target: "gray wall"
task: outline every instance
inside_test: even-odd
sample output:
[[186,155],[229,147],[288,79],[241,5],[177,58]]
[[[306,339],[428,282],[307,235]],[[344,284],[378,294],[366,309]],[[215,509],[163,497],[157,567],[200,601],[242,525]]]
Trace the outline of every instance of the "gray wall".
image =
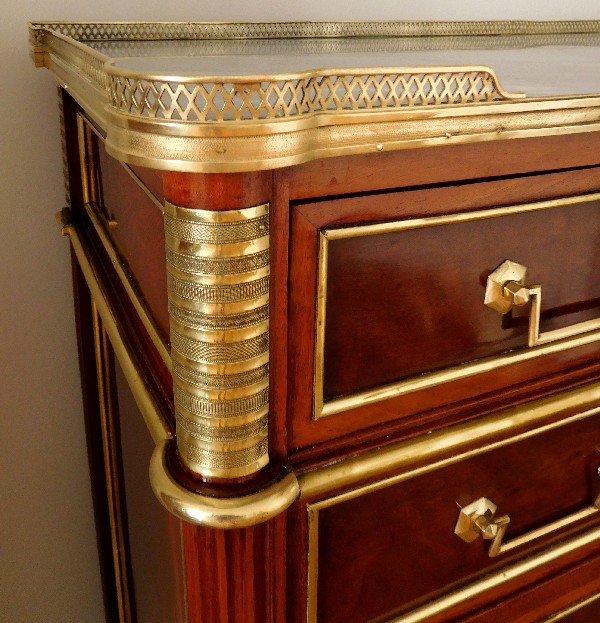
[[197,20],[442,19],[600,19],[599,1],[509,0],[502,2],[479,0],[379,0],[374,3],[343,0],[306,0],[290,3],[273,0],[251,3],[240,0],[218,3],[201,0],[137,0],[133,2],[74,0],[14,0],[4,3],[1,17],[0,104],[0,269],[0,419],[0,622],[5,623],[84,623],[104,620],[85,452],[70,290],[68,243],[60,238],[52,215],[63,206],[62,178],[55,88],[50,73],[34,69],[28,55],[26,23],[31,20]]

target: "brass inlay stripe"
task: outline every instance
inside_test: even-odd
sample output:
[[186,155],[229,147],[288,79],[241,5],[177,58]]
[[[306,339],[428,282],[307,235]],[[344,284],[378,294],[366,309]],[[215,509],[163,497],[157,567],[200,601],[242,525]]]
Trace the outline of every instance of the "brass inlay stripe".
[[571,606],[558,612],[550,617],[545,619],[543,623],[554,623],[576,612],[600,599],[600,594],[596,594],[591,596],[586,599],[582,600]]
[[262,237],[269,233],[269,223],[268,216],[264,216],[239,222],[209,222],[187,221],[180,218],[175,218],[166,213],[165,218],[165,232],[173,237],[186,242],[197,244],[223,244],[244,242]]
[[92,319],[98,394],[106,490],[112,550],[112,560],[115,577],[115,585],[119,615],[119,623],[130,623],[134,620],[130,596],[129,549],[124,530],[124,523],[127,513],[123,507],[124,495],[121,489],[118,467],[119,463],[119,443],[117,433],[117,420],[113,407],[112,385],[110,379],[112,362],[108,337],[101,321],[97,306],[92,297]]
[[265,333],[254,338],[239,342],[227,343],[212,343],[186,337],[172,330],[171,337],[171,348],[179,354],[193,361],[204,363],[232,363],[252,359],[268,351],[269,345],[269,334]]
[[175,268],[193,274],[197,274],[234,275],[247,272],[251,272],[269,266],[270,261],[268,249],[254,254],[240,257],[230,257],[226,258],[194,256],[187,254],[179,253],[167,248],[167,259],[170,265]]
[[207,389],[224,390],[252,385],[269,378],[269,363],[264,364],[257,368],[245,372],[228,374],[211,374],[197,370],[188,368],[176,361],[173,361],[173,374],[177,376],[180,380],[186,383],[202,389]]
[[556,341],[548,344],[484,358],[471,362],[450,367],[442,370],[426,373],[381,386],[325,401],[323,393],[324,373],[324,346],[325,340],[328,267],[328,246],[331,241],[357,237],[381,235],[428,227],[443,226],[576,205],[600,200],[600,192],[583,195],[461,213],[323,230],[320,234],[318,265],[318,284],[316,326],[314,419],[328,416],[458,380],[504,367],[582,346],[600,340],[600,331],[593,331]]

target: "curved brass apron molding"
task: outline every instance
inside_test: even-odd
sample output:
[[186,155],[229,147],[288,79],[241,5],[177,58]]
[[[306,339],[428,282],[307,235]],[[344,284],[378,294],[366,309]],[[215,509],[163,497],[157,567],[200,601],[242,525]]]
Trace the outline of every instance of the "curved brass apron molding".
[[275,517],[287,508],[299,497],[300,491],[295,474],[289,472],[278,481],[268,487],[253,494],[231,498],[218,498],[201,495],[187,490],[176,481],[170,473],[166,461],[166,454],[169,441],[164,439],[155,449],[150,462],[150,479],[153,490],[159,500],[168,511],[187,522],[216,528],[227,529],[243,528],[261,523]]
[[119,327],[107,297],[77,232],[77,228],[71,223],[69,210],[57,214],[62,234],[69,237],[87,283],[118,360],[156,446],[150,464],[150,477],[153,490],[165,508],[180,518],[193,523],[220,528],[242,528],[265,521],[284,511],[299,495],[300,491],[296,477],[293,473],[287,473],[279,480],[254,494],[229,498],[213,498],[190,491],[178,484],[168,470],[165,459],[167,445],[174,437],[147,387],[128,350],[126,343],[121,336]]

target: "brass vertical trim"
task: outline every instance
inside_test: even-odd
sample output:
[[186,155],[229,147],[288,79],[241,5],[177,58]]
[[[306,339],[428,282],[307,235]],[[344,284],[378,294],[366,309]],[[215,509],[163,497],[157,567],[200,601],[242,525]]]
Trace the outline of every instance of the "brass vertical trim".
[[102,434],[102,444],[107,492],[107,497],[117,601],[119,614],[119,623],[133,623],[130,593],[127,553],[128,549],[123,527],[124,512],[121,506],[121,494],[119,481],[117,440],[115,431],[116,421],[112,406],[113,400],[110,376],[110,349],[107,335],[102,325],[97,306],[92,298],[92,318],[99,402],[100,419]]
[[182,208],[166,202],[164,211],[172,362],[178,449],[184,463],[192,472],[221,478],[245,476],[253,473],[268,463],[269,357],[269,204],[237,210],[213,211]]
[[307,609],[307,623],[311,623],[317,620],[317,600],[316,600],[318,581],[319,531],[319,508],[309,505],[307,506],[308,520],[308,550],[307,554],[308,560],[308,572]]
[[71,202],[69,176],[68,156],[67,145],[65,121],[64,105],[62,88],[58,85],[57,89],[58,99],[59,115],[60,131],[62,155],[63,174],[65,198],[66,206],[71,207]]

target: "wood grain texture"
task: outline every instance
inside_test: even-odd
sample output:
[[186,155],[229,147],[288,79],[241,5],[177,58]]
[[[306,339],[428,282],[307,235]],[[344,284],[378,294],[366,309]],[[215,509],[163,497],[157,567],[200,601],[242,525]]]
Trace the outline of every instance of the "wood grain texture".
[[241,623],[285,623],[285,599],[286,589],[285,568],[282,562],[285,558],[285,514],[271,521],[247,529],[223,531],[183,524],[183,542],[186,565],[186,580],[188,611],[188,623],[229,623],[233,621]]
[[600,145],[600,132],[488,142],[359,155],[351,157],[322,159],[292,168],[290,179],[292,200],[304,200],[309,198],[372,192],[393,188],[443,184],[460,180],[470,180],[494,177],[519,176],[528,173],[597,165],[599,161]]
[[271,199],[271,171],[261,172],[221,174],[201,174],[177,172],[163,172],[163,179],[164,194],[167,200],[176,205],[188,208],[195,208],[213,210],[224,210],[245,208],[259,205]]
[[[124,259],[131,275],[158,326],[165,341],[169,340],[169,323],[167,299],[167,286],[163,215],[160,209],[135,182],[120,163],[106,153],[101,142],[98,146],[98,179],[101,201],[100,209],[117,223],[116,227],[108,229],[109,236]],[[154,189],[155,193],[162,184],[160,173],[145,170],[144,178]],[[162,202],[161,192],[155,197]]]
[[[530,278],[544,283],[543,329],[597,316],[599,284],[591,267],[596,257],[598,205],[591,204],[469,223],[330,242],[331,268],[326,337],[326,394],[341,395],[389,383],[414,375],[526,345],[526,312],[516,312],[511,323],[482,304],[486,275],[508,257],[530,266]],[[290,335],[294,337],[294,350],[290,350],[290,397],[289,409],[290,447],[296,449],[385,422],[391,421],[506,388],[597,359],[597,347],[591,346],[498,370],[476,377],[379,403],[312,422],[313,362],[318,231],[328,227],[448,214],[596,192],[600,187],[600,168],[528,177],[363,196],[297,205],[292,214],[290,313]],[[477,342],[475,349],[459,357],[459,350]],[[431,367],[417,366],[431,355]],[[572,289],[590,286],[586,293]],[[576,229],[569,233],[568,219]],[[578,253],[572,253],[575,239]]]
[[[600,574],[600,556],[595,555],[564,572],[543,581],[500,602],[484,608],[477,613],[465,618],[453,619],[451,623],[491,623],[509,621],[513,623],[538,623],[573,605],[586,599],[598,591],[598,578]],[[600,620],[600,598],[592,603],[560,619],[560,623],[595,623]]]

